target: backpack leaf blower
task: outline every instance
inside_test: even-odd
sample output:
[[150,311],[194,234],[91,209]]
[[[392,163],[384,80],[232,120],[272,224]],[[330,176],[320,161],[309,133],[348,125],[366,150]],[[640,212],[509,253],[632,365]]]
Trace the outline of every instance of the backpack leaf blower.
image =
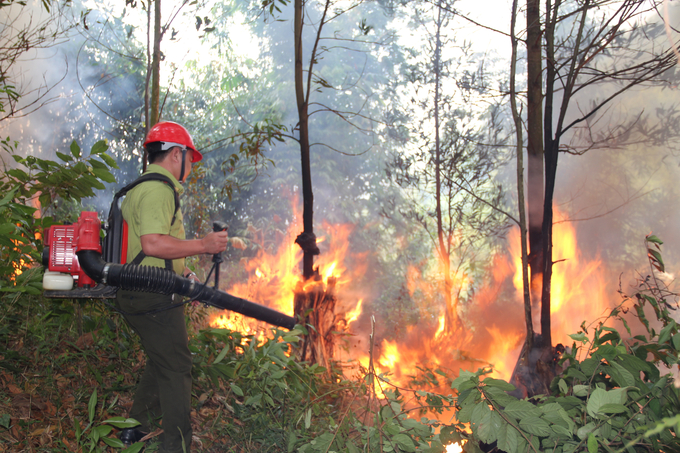
[[[167,295],[176,294],[222,309],[230,310],[272,325],[292,330],[296,323],[294,318],[270,308],[232,295],[176,274],[172,270],[129,263],[123,264],[107,262],[102,257],[101,223],[96,212],[83,211],[74,225],[53,225],[45,231],[45,246],[42,256],[43,264],[46,270],[43,283],[45,297],[56,298],[87,298],[108,299],[115,298],[117,289],[158,293]],[[77,287],[72,289],[74,282]]]

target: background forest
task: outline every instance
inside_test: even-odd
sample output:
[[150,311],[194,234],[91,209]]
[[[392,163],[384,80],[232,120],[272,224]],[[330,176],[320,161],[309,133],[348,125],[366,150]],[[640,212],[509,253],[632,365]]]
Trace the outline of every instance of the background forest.
[[[82,210],[96,211],[105,218],[115,191],[137,177],[145,168],[141,143],[153,118],[185,124],[204,157],[186,184],[182,202],[188,236],[202,236],[216,219],[228,223],[232,246],[225,252],[220,289],[293,315],[294,293],[310,276],[296,237],[312,225],[320,252],[313,262],[324,290],[335,300],[325,325],[303,325],[289,333],[202,306],[186,307],[195,361],[195,445],[198,452],[452,451],[453,444],[469,451],[677,451],[678,397],[673,383],[680,340],[676,326],[674,276],[678,255],[678,77],[674,49],[680,12],[673,2],[620,0],[536,2],[293,0],[80,2],[0,2],[0,135],[2,139],[0,367],[0,451],[122,451],[116,433],[135,422],[125,419],[143,356],[138,340],[112,308],[99,301],[42,298],[42,228],[75,221]],[[328,345],[325,357],[294,357],[310,332],[320,331]],[[212,257],[197,257],[188,264],[205,280]],[[553,368],[535,384],[527,383],[545,362]],[[155,8],[159,8],[161,28],[154,33]],[[532,354],[536,344],[552,358]]]

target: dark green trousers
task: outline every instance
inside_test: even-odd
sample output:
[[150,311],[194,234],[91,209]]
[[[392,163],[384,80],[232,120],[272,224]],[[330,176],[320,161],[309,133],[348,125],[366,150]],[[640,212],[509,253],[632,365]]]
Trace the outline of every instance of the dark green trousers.
[[[133,405],[129,416],[140,422],[142,431],[151,431],[158,419],[162,419],[163,436],[160,453],[180,453],[184,451],[189,452],[192,438],[192,432],[190,420],[192,379],[191,375],[192,359],[189,349],[183,306],[147,315],[125,315],[126,320],[141,338],[141,342],[147,356],[146,365],[137,388]],[[118,290],[117,302],[121,309],[128,313],[139,313],[164,307],[174,303],[171,296],[149,293]],[[175,296],[175,301],[179,301],[179,296]]]

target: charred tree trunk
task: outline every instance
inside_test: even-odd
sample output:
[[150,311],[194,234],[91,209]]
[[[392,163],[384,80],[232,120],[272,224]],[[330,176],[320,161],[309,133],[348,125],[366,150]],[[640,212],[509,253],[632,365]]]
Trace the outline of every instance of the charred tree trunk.
[[[527,336],[510,381],[517,387],[517,396],[525,397],[548,392],[550,383],[555,374],[555,352],[552,344],[550,314],[550,281],[552,273],[552,205],[557,158],[552,138],[552,93],[550,81],[555,77],[554,68],[551,64],[551,38],[554,31],[553,22],[549,16],[552,11],[550,0],[546,1],[546,27],[544,36],[541,29],[540,1],[536,0],[527,0],[527,147],[527,192],[530,282],[529,303],[525,300],[525,315],[527,327]],[[547,53],[545,115],[543,101],[542,37],[545,37]],[[531,309],[540,303],[541,334],[534,334]]]
[[[304,23],[303,0],[295,0],[295,9],[294,35],[295,43],[295,83],[296,97],[299,121],[298,122],[301,157],[302,188],[303,200],[303,232],[297,237],[296,242],[303,251],[303,280],[309,280],[315,276],[314,263],[314,256],[319,254],[313,227],[313,204],[314,200],[311,177],[309,131],[309,116],[308,112],[309,94],[309,80],[306,89],[304,84],[302,34]],[[309,74],[311,77],[312,64],[310,64]]]
[[541,24],[540,17],[540,0],[527,0],[527,96],[527,153],[528,157],[527,190],[528,212],[529,258],[531,289],[531,299],[535,305],[541,300],[543,269],[542,249],[543,233],[542,227],[544,198],[543,173],[543,108]]
[[329,369],[333,351],[333,333],[335,329],[335,297],[330,282],[325,289],[318,273],[318,269],[314,268],[314,257],[320,253],[313,227],[313,204],[314,200],[311,173],[309,131],[309,101],[313,71],[317,48],[328,9],[330,5],[330,0],[326,2],[325,9],[316,31],[316,39],[309,58],[309,64],[306,72],[307,76],[305,85],[303,65],[304,0],[295,0],[294,9],[294,38],[295,66],[294,70],[301,162],[303,206],[303,232],[295,239],[303,252],[303,281],[296,290],[294,312],[304,325],[308,326],[308,333],[299,348],[298,353],[301,360],[319,364]]
[[520,113],[517,103],[516,78],[518,47],[518,40],[515,34],[515,26],[517,18],[517,10],[518,0],[513,0],[511,22],[511,49],[510,88],[510,102],[516,137],[516,157],[517,163],[516,167],[519,216],[518,222],[520,230],[520,240],[521,248],[523,299],[526,329],[526,334],[524,347],[528,350],[532,349],[534,335],[530,288],[527,238],[528,234],[525,204],[524,170],[523,127]]
[[335,290],[335,279],[330,279],[325,288],[322,281],[318,280],[311,288],[304,288],[309,285],[309,281],[306,285],[301,282],[295,292],[295,312],[304,312],[304,323],[314,327],[308,329],[308,333],[298,351],[298,360],[318,364],[329,370],[331,366],[335,344],[335,332],[339,331],[338,318],[335,314],[336,299]]

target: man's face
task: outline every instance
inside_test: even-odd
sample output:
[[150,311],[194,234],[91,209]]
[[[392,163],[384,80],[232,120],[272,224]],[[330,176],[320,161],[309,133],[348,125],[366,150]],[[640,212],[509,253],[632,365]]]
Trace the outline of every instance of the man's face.
[[184,177],[182,181],[180,182],[185,182],[189,175],[192,169],[193,153],[192,149],[186,148],[185,164],[184,173]]

